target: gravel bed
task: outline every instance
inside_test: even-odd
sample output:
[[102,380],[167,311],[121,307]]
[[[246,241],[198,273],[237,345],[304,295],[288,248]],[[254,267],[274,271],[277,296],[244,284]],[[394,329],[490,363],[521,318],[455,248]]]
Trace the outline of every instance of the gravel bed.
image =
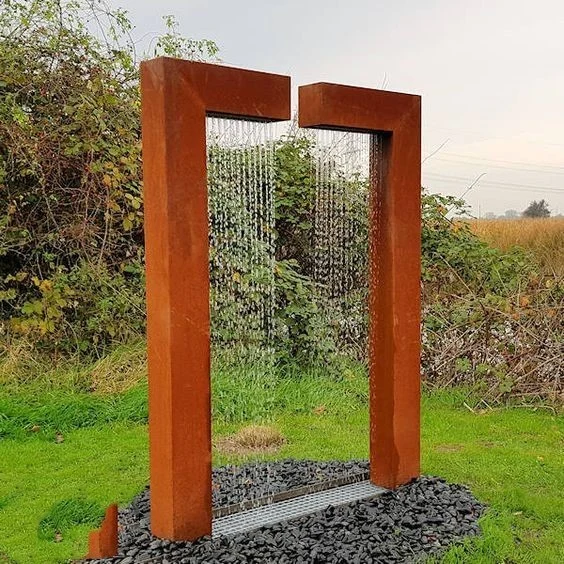
[[[87,561],[93,563],[140,564],[144,562],[194,564],[233,563],[286,563],[290,564],[337,563],[343,564],[413,562],[424,560],[427,555],[440,553],[449,545],[467,536],[479,534],[477,520],[484,509],[466,487],[432,477],[422,477],[412,483],[374,498],[336,507],[331,507],[313,514],[231,537],[216,538],[204,537],[194,542],[171,542],[152,537],[149,528],[149,490],[144,491],[126,508],[120,511],[120,556],[111,559]],[[287,461],[221,467],[213,470],[213,505],[218,507],[281,492],[298,487],[367,471],[367,461],[322,462],[285,460]]]

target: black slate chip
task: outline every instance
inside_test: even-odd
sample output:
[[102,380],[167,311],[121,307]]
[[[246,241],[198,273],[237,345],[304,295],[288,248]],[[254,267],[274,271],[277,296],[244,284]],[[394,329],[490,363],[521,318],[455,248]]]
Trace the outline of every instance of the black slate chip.
[[[95,563],[141,564],[146,563],[212,564],[217,563],[301,563],[305,564],[324,563],[397,563],[422,561],[427,555],[441,553],[449,545],[469,535],[479,534],[478,519],[485,509],[466,487],[432,477],[422,477],[412,483],[374,498],[336,507],[329,507],[313,514],[230,537],[215,538],[205,537],[193,542],[172,542],[155,538],[149,532],[149,493],[148,489],[135,498],[128,507],[120,511],[120,556],[112,559],[89,561]],[[286,461],[220,467],[213,470],[213,508],[224,506],[366,471],[369,467],[367,461],[327,462],[284,460]]]

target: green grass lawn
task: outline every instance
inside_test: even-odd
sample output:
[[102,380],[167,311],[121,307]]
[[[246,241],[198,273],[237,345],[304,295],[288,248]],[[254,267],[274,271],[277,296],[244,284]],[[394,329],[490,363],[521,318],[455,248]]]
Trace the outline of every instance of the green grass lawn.
[[[0,561],[36,564],[60,562],[86,554],[87,534],[103,508],[113,500],[124,504],[148,483],[148,468],[145,387],[141,385],[119,395],[102,396],[34,385],[0,391]],[[469,485],[478,498],[490,506],[481,522],[484,535],[451,549],[444,562],[511,563],[515,562],[564,563],[564,498],[563,419],[548,409],[509,408],[472,412],[462,404],[471,402],[460,392],[425,394],[423,401],[423,471]],[[234,432],[247,422],[265,422],[278,428],[288,441],[273,458],[343,459],[367,456],[368,442],[367,387],[365,379],[350,373],[338,382],[315,374],[277,379],[229,373],[214,379],[214,435],[219,436]],[[215,453],[215,464],[243,461]],[[62,531],[56,543],[54,530]]]

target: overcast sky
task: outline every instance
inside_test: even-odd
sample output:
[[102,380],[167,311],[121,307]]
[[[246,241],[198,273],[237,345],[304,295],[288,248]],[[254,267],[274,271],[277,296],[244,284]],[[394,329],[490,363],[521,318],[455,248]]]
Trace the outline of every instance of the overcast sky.
[[294,86],[321,81],[326,81],[415,93],[423,96],[423,159],[446,141],[444,148],[423,163],[423,184],[439,192],[461,195],[478,175],[487,173],[466,196],[476,214],[492,211],[498,214],[512,208],[521,212],[532,199],[545,198],[554,212],[564,212],[564,0],[429,0],[214,0],[111,0],[112,5],[126,8],[136,27],[133,36],[146,38],[163,30],[161,15],[175,14],[182,33],[190,37],[214,39],[219,46],[223,63],[291,75]]

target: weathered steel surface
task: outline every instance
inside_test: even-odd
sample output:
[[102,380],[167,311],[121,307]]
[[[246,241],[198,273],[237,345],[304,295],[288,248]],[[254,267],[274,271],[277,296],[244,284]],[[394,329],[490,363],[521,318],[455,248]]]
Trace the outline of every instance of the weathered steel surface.
[[210,114],[266,121],[290,119],[290,77],[167,58],[160,58],[142,63],[141,73],[146,261],[148,362],[149,366],[149,412],[151,507],[151,529],[156,536],[179,540],[191,540],[210,533],[212,519],[211,476],[210,332],[207,185],[205,117]]
[[107,509],[102,523],[100,529],[90,532],[89,537],[89,551],[87,557],[88,559],[109,558],[118,555],[118,509],[116,504],[112,504]]
[[371,164],[372,203],[371,216],[370,297],[369,301],[370,327],[370,463],[371,480],[380,487],[393,488],[409,481],[420,474],[420,231],[421,219],[420,204],[421,182],[421,100],[419,96],[323,83],[317,83],[299,88],[299,126],[361,131],[380,134],[381,142],[378,152],[372,151]]

